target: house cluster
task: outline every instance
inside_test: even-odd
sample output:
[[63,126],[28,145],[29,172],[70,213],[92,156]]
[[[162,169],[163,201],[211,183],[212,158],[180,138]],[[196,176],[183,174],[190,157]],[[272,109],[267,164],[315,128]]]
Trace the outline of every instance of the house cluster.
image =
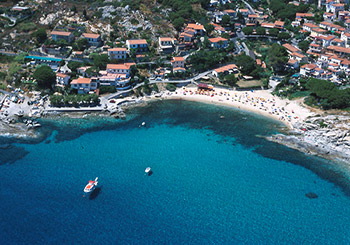
[[[51,35],[52,40],[57,41],[63,40],[67,42],[68,43],[72,43],[75,39],[75,37],[72,32],[60,31],[53,31],[52,30]],[[101,36],[100,34],[87,33],[83,33],[80,37],[86,39],[91,46],[97,46],[97,47],[102,45],[102,41]]]
[[[131,76],[130,78],[131,71],[131,67],[135,65],[135,63],[124,63],[122,64],[107,64],[106,70],[101,70],[98,74],[94,76],[90,76],[87,70],[92,67],[81,67],[77,69],[77,73],[81,76],[79,78],[75,79],[70,82],[70,87],[77,90],[79,94],[94,93],[98,93],[98,88],[101,86],[115,86],[117,90],[123,90],[131,88]],[[63,87],[63,88],[69,85],[70,76],[66,73],[56,72],[56,86]]]
[[[338,2],[331,0],[327,0],[323,2],[319,1],[319,6],[325,6],[327,11],[323,15],[324,21],[318,24],[314,23],[311,19],[315,16],[311,13],[296,13],[296,19],[291,25],[300,26],[300,31],[309,34],[308,38],[311,42],[308,49],[305,54],[298,48],[290,44],[286,44],[282,45],[287,49],[290,58],[287,64],[287,68],[296,70],[300,68],[300,75],[308,77],[311,77],[328,80],[337,83],[341,83],[342,81],[341,77],[350,76],[350,63],[348,58],[350,57],[350,33],[347,28],[349,28],[348,23],[350,23],[350,12],[344,9],[345,5],[344,2]],[[346,27],[341,26],[335,23],[336,20],[344,23]]]

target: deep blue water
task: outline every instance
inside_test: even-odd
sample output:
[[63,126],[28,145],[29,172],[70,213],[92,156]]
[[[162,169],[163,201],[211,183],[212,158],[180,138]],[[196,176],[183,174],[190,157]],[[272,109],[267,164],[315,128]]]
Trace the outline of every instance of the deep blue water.
[[[332,162],[309,156],[263,139],[260,135],[269,135],[278,131],[282,126],[271,120],[233,109],[191,102],[175,101],[163,101],[129,111],[129,119],[124,121],[102,118],[43,120],[42,137],[38,141],[24,142],[12,141],[7,138],[0,138],[0,244],[37,243],[69,243],[112,244],[129,243],[240,243],[263,244],[287,243],[350,244],[350,178],[346,170]],[[93,196],[83,197],[83,189],[88,180],[99,176],[100,190]],[[154,172],[152,176],[144,176],[144,169],[150,165]],[[311,199],[304,195],[310,192],[317,194],[318,198]],[[147,127],[138,127],[144,120]]]

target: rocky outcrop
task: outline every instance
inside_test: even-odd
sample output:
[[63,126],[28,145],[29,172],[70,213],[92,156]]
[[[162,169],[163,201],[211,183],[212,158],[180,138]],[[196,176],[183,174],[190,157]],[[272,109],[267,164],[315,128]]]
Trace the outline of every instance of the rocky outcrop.
[[334,159],[340,159],[348,161],[350,158],[350,116],[338,115],[329,115],[327,116],[318,116],[312,117],[302,123],[297,123],[293,125],[294,129],[289,135],[276,135],[268,138],[269,140],[277,142],[307,153],[320,155],[327,158]]

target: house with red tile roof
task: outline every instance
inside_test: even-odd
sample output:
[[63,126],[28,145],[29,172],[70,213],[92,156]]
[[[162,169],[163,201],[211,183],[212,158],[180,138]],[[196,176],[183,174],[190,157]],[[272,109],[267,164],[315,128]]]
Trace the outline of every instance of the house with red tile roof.
[[248,17],[249,13],[249,10],[247,9],[239,9],[239,11],[243,16],[244,17]]
[[340,11],[344,11],[344,4],[340,3],[330,3],[326,5],[326,12],[330,12],[336,14]]
[[226,74],[237,73],[238,71],[238,67],[234,64],[228,64],[230,65],[226,65],[218,68],[213,71],[212,74],[217,77],[219,77],[220,74]]
[[107,65],[106,69],[107,73],[116,74],[125,74],[127,78],[130,74],[131,68],[131,66],[135,65],[135,63],[125,63],[123,64],[107,64]]
[[144,52],[148,51],[148,44],[146,40],[144,39],[133,39],[131,40],[127,40],[126,43],[127,46],[129,51],[132,49],[137,51],[138,52]]
[[309,32],[313,31],[311,30],[317,28],[318,28],[320,27],[312,23],[305,23],[302,27],[303,30]]
[[324,20],[327,21],[334,21],[336,19],[336,15],[333,13],[331,13],[325,12],[323,15]]
[[224,28],[220,25],[213,23],[209,23],[209,24],[214,26],[214,29],[216,33],[220,35],[226,32],[225,28]]
[[310,76],[314,71],[315,73],[315,68],[319,67],[315,64],[307,64],[303,65],[300,69],[300,74],[304,76]]
[[261,27],[269,29],[271,29],[275,27],[275,24],[273,23],[263,22],[262,24],[261,22]]
[[174,50],[176,39],[171,37],[159,37],[158,42],[159,48],[159,52],[164,53],[172,53]]
[[344,56],[349,56],[350,54],[350,48],[348,48],[337,46],[329,46],[327,47],[327,51],[328,51],[337,55]]
[[110,59],[114,59],[118,60],[122,59],[126,59],[127,55],[127,49],[122,47],[118,47],[116,48],[111,48],[106,51],[108,51],[108,55]]
[[64,88],[65,86],[69,84],[69,82],[70,76],[68,74],[60,73],[56,73],[56,86]]
[[57,31],[53,31],[52,30],[51,35],[52,40],[56,41],[63,40],[67,42],[68,43],[70,43],[74,41],[74,36],[72,32]]
[[185,31],[186,29],[190,29],[194,30],[196,36],[197,35],[203,35],[205,31],[205,29],[203,25],[194,23],[190,23],[186,25]]
[[311,31],[310,36],[313,37],[319,36],[321,35],[325,35],[323,34],[327,33],[327,31],[321,28],[313,28]]
[[282,45],[285,49],[286,48],[288,53],[290,54],[294,53],[298,53],[302,54],[302,51],[298,48],[288,43],[286,43]]
[[282,21],[276,21],[274,22],[275,28],[280,29],[284,29],[284,22]]
[[289,60],[286,65],[288,70],[288,68],[291,69],[297,69],[299,67],[299,63],[298,61],[293,59],[289,59]]
[[228,40],[224,38],[220,37],[215,37],[217,38],[210,38],[208,39],[211,45],[211,47],[218,48],[227,48],[228,46]]
[[319,54],[321,53],[322,49],[321,45],[315,43],[311,43],[309,46],[309,51],[308,49],[307,53],[312,55]]
[[341,33],[341,37],[340,39],[344,41],[345,45],[345,47],[349,48],[350,46],[350,32],[343,32]]
[[184,68],[185,66],[185,61],[184,57],[173,57],[171,61],[172,67],[175,68],[179,67]]
[[79,94],[85,94],[91,92],[89,91],[94,91],[96,90],[98,85],[96,80],[91,78],[84,78],[80,77],[76,79],[74,79],[71,83],[71,88],[76,89],[78,89],[77,90]]
[[102,41],[101,36],[100,34],[87,33],[83,33],[82,36],[84,38],[88,41],[89,45],[98,47],[102,45]]
[[229,16],[234,18],[235,16],[236,18],[236,14],[237,14],[235,10],[229,9],[227,9],[223,11],[223,13],[229,15]]

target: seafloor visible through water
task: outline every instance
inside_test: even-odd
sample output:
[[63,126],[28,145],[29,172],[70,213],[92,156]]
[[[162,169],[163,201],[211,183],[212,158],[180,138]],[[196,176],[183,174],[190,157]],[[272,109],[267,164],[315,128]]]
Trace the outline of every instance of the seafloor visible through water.
[[[146,243],[241,243],[264,244],[287,243],[350,244],[350,178],[348,172],[341,165],[302,153],[265,140],[262,136],[276,133],[281,126],[274,121],[230,108],[183,101],[159,101],[146,107],[129,110],[127,121],[118,121],[110,118],[94,117],[79,119],[42,119],[41,138],[35,141],[17,141],[0,137],[0,244],[37,243],[91,243],[95,244]],[[90,195],[84,196],[83,190],[89,179],[99,176],[99,187]],[[150,165],[154,173],[147,177],[143,171]],[[142,122],[146,122],[146,127],[140,127]]]

